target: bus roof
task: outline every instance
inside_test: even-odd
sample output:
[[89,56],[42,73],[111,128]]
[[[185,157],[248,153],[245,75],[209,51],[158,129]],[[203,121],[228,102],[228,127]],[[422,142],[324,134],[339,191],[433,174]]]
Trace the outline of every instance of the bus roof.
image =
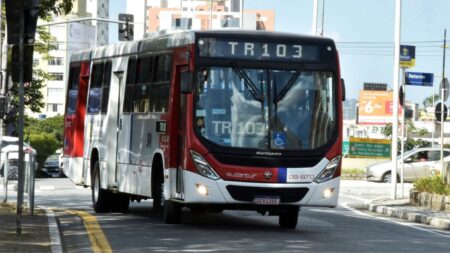
[[75,62],[113,57],[119,55],[123,55],[136,54],[167,49],[169,48],[180,47],[195,43],[195,39],[198,37],[221,37],[246,38],[251,37],[255,39],[270,40],[274,39],[283,41],[294,41],[299,40],[307,42],[309,41],[313,42],[331,43],[335,48],[333,39],[327,38],[295,34],[291,33],[274,32],[253,30],[230,30],[191,31],[184,31],[154,36],[140,40],[128,42],[124,42],[113,45],[108,45],[76,52],[71,55],[70,61]]

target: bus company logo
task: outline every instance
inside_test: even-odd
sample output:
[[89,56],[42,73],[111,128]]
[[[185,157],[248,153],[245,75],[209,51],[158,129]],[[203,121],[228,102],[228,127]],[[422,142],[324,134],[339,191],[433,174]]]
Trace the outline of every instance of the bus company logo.
[[227,172],[226,175],[228,177],[234,178],[247,179],[253,179],[258,175],[255,173],[241,173],[237,172],[231,173],[233,172]]
[[268,180],[270,180],[272,178],[273,174],[271,171],[265,171],[264,174],[264,178]]
[[261,156],[280,156],[283,154],[280,152],[272,152],[262,151],[258,151],[257,150],[256,155]]

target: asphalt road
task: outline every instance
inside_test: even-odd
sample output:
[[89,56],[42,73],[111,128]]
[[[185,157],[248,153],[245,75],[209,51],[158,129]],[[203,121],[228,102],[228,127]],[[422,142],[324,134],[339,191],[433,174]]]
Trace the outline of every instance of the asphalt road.
[[62,232],[65,249],[70,252],[91,252],[92,249],[80,218],[69,214],[64,210],[83,210],[95,215],[111,247],[114,252],[450,252],[450,234],[418,225],[380,217],[351,208],[373,199],[389,197],[390,185],[360,181],[342,181],[341,187],[340,206],[336,208],[301,208],[298,227],[294,230],[279,229],[278,218],[245,211],[226,211],[221,214],[201,214],[184,211],[182,217],[182,225],[167,225],[158,217],[151,212],[151,202],[132,203],[128,214],[111,213],[107,214],[94,214],[91,207],[90,189],[75,187],[68,179],[39,179],[36,185],[36,201],[37,205],[57,208]]

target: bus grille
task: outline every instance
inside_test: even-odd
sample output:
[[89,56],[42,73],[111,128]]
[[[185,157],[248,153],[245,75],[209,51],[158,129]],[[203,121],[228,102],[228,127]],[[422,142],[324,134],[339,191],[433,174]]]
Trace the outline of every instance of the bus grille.
[[307,188],[275,188],[253,187],[229,185],[228,184],[227,189],[232,198],[238,201],[247,201],[252,202],[255,196],[276,196],[280,197],[280,202],[284,203],[293,202],[299,202],[307,193],[309,189]]

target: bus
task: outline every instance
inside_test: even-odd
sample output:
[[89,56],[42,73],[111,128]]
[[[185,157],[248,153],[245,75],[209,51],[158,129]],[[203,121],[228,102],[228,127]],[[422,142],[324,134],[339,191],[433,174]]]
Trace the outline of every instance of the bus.
[[75,53],[70,58],[66,100],[64,144],[64,173],[76,184],[92,188],[93,209],[97,212],[127,212],[130,201],[152,199],[153,211],[161,213],[165,223],[172,224],[181,222],[182,211],[220,212],[224,210],[248,210],[279,217],[279,226],[285,228],[296,228],[300,209],[304,206],[336,207],[339,193],[342,150],[342,105],[345,90],[340,75],[339,59],[334,40],[326,38],[260,31],[227,31],[188,31],[157,35],[142,40],[100,47]]

